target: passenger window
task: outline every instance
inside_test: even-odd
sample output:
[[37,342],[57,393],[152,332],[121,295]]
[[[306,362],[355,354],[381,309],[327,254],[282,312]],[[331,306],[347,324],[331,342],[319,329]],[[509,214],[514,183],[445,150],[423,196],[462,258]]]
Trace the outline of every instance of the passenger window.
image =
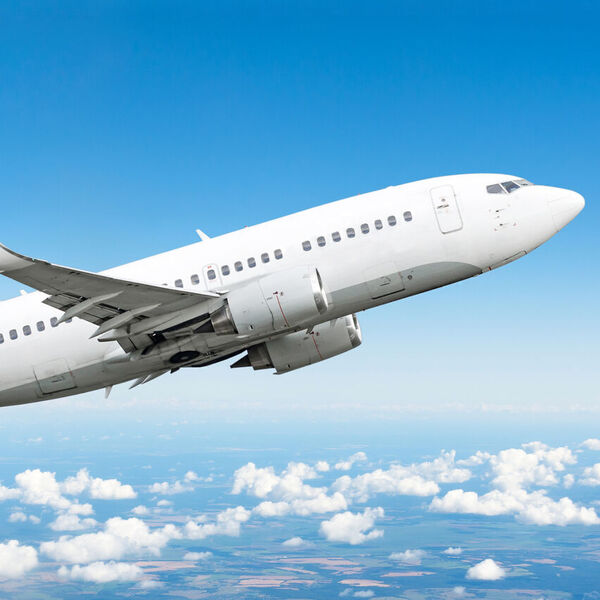
[[374,222],[375,227],[377,230],[381,230],[383,227],[382,221],[378,219]]
[[29,325],[25,325],[24,327],[23,325],[23,332],[25,336],[31,335],[32,331],[30,326]]
[[234,264],[234,266],[235,270],[239,272],[243,270],[243,266],[241,262],[240,261],[236,261]]
[[58,323],[58,318],[56,317],[52,317],[50,320],[51,326],[54,327],[52,328],[57,327]]
[[370,226],[366,223],[365,223],[361,225],[361,232],[364,234],[368,234],[370,230],[369,227]]
[[332,239],[334,242],[338,242],[341,240],[341,236],[339,232],[337,231],[332,233]]
[[253,269],[256,265],[256,261],[254,257],[251,257],[247,259],[248,266]]
[[209,269],[207,272],[207,277],[209,280],[213,280],[216,278],[216,274],[214,270],[215,269]]
[[280,249],[276,249],[275,251],[274,249],[274,255],[275,259],[279,260],[283,258],[283,255],[281,250]]
[[502,185],[506,190],[509,194],[516,190],[520,187],[518,184],[513,181],[509,181],[507,182],[503,182]]
[[319,236],[317,239],[317,243],[319,247],[322,247],[326,245],[326,241],[324,237],[323,236]]
[[198,285],[199,283],[199,277],[197,274],[193,274],[190,278],[192,284],[194,285]]
[[3,334],[0,333],[0,344],[4,343],[4,338]]
[[310,241],[305,241],[302,243],[302,247],[304,251],[310,251],[311,249],[311,245]]
[[261,254],[261,259],[262,263],[268,263],[270,260],[269,254],[268,253],[265,253]]
[[181,279],[176,279],[174,283],[175,287],[182,288],[183,288],[183,283]]
[[352,228],[348,228],[346,231],[348,239],[349,238],[354,238],[355,236],[355,230]]
[[9,335],[11,340],[16,340],[18,336],[17,333],[18,332],[14,329],[13,329],[9,331]]
[[486,189],[488,193],[498,194],[499,193],[505,193],[505,191],[503,187],[499,184],[494,184],[492,185],[488,185]]
[[403,213],[403,217],[406,222],[408,222],[412,221],[412,215],[411,211],[407,211]]
[[230,269],[228,265],[223,265],[221,268],[222,273],[225,277],[226,276],[230,274]]
[[45,330],[45,325],[43,321],[38,321],[36,325],[38,331],[41,332]]
[[396,217],[392,215],[388,217],[388,224],[391,226],[395,226],[397,222],[396,219]]

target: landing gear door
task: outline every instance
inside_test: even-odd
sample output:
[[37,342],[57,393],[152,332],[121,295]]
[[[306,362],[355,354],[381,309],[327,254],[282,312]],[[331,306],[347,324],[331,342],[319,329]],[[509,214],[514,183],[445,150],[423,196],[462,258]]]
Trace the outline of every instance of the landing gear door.
[[461,215],[453,188],[449,185],[445,185],[430,190],[430,193],[436,218],[441,232],[445,234],[460,230],[463,225]]
[[203,267],[203,275],[206,288],[207,289],[221,288],[222,282],[218,266],[214,264],[208,264]]

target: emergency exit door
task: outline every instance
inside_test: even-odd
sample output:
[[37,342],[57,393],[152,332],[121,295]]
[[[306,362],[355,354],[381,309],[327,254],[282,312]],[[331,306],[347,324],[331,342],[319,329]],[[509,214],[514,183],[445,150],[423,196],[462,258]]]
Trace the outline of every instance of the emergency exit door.
[[442,233],[447,234],[462,229],[463,224],[453,187],[448,185],[430,189],[430,193],[438,225]]

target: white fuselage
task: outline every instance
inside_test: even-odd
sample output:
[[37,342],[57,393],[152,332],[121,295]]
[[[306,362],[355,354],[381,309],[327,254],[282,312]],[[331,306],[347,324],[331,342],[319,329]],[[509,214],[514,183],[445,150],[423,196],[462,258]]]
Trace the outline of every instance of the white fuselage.
[[[225,294],[266,275],[304,265],[318,268],[327,296],[329,306],[318,322],[324,322],[477,275],[513,260],[536,248],[569,222],[583,208],[583,198],[570,190],[530,184],[508,193],[487,193],[487,186],[518,178],[505,175],[478,174],[443,177],[392,187],[327,204],[111,269],[103,274],[146,283],[221,292]],[[92,323],[76,318],[53,328],[50,321],[63,313],[42,303],[47,296],[37,291],[0,303],[0,405],[32,402],[102,388],[164,369],[164,358],[153,355],[137,360],[125,360],[127,352],[115,341],[89,339],[96,328]],[[187,341],[204,356],[230,356],[260,341],[258,337],[197,334]],[[61,365],[73,384],[68,388],[50,394],[39,387],[45,365]]]

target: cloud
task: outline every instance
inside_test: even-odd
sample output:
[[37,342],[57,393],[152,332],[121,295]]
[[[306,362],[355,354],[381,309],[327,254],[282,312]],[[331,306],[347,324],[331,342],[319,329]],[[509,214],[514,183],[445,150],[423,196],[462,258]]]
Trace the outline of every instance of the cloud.
[[572,487],[575,482],[575,477],[571,474],[566,474],[563,478],[563,486],[568,489]]
[[589,438],[584,441],[581,445],[589,450],[600,451],[600,439],[593,438]]
[[456,586],[452,589],[451,596],[453,598],[460,598],[464,596],[467,589],[463,586]]
[[94,562],[85,566],[75,565],[70,568],[63,566],[59,568],[58,573],[60,577],[67,578],[74,580],[97,583],[120,582],[134,581],[142,577],[143,573],[142,569],[137,565],[128,563],[111,561],[112,562]]
[[188,552],[184,555],[183,560],[190,561],[201,561],[206,560],[213,556],[211,551],[207,551],[205,552]]
[[600,485],[600,463],[596,463],[591,467],[585,467],[583,474],[583,478],[579,481],[582,485],[591,486],[596,486]]
[[223,535],[235,537],[239,536],[241,528],[241,524],[245,522],[250,518],[252,512],[239,505],[238,507],[226,509],[217,515],[216,522],[208,523],[189,520],[183,528],[184,537],[191,539],[203,539],[210,536],[217,535]]
[[181,482],[178,480],[173,483],[166,482],[155,483],[149,486],[149,492],[154,493],[166,495],[172,495],[192,491],[194,490],[194,487]]
[[12,523],[21,522],[26,522],[27,520],[27,515],[21,511],[17,511],[10,514],[8,521]]
[[318,474],[315,469],[304,463],[290,462],[280,475],[276,474],[273,467],[257,468],[255,464],[250,462],[235,471],[232,489],[232,494],[239,494],[243,492],[255,497],[272,500],[288,501],[313,498],[326,491],[325,487],[314,487],[304,483],[305,480],[317,478]]
[[361,590],[354,592],[353,597],[358,598],[370,598],[374,597],[375,593],[371,590]]
[[374,471],[360,475],[354,478],[343,476],[337,479],[331,488],[340,492],[347,498],[361,502],[366,502],[371,496],[381,493],[399,495],[430,496],[438,493],[441,488],[433,481],[429,481],[418,475],[410,473],[405,467],[395,465],[386,470],[378,469]]
[[21,494],[21,490],[13,488],[9,488],[2,485],[0,485],[0,501],[9,500],[19,498]]
[[494,581],[502,579],[506,576],[506,571],[498,564],[494,560],[487,558],[474,566],[469,568],[466,575],[467,579],[475,580]]
[[298,536],[287,539],[283,543],[282,541],[282,546],[295,549],[304,548],[312,546],[311,543]]
[[341,470],[346,471],[350,470],[355,463],[360,462],[364,462],[368,459],[365,453],[360,451],[352,455],[347,460],[336,463],[334,467],[337,470]]
[[78,495],[87,490],[91,498],[108,500],[119,499],[132,499],[137,497],[136,493],[133,489],[131,485],[123,484],[117,479],[104,479],[91,477],[87,469],[79,469],[77,474],[73,477],[68,477],[60,486],[64,494],[72,495]]
[[540,442],[532,442],[527,444],[523,444],[522,448],[512,448],[504,450],[491,457],[490,461],[495,477],[492,482],[495,487],[505,490],[517,489],[533,485],[546,487],[558,484],[557,472],[564,472],[566,465],[576,464],[576,457],[568,447],[551,448]]
[[331,469],[329,463],[323,460],[321,460],[316,463],[314,469],[318,472],[327,472]]
[[461,547],[448,547],[447,549],[443,551],[443,553],[449,555],[454,556],[462,554],[463,551]]
[[563,525],[574,524],[593,525],[600,524],[600,519],[593,508],[589,508],[578,505],[565,496],[556,502],[547,496],[545,490],[538,490],[530,493],[522,489],[518,489],[507,492],[493,490],[481,496],[474,492],[466,492],[461,489],[450,490],[443,498],[436,497],[432,501],[429,508],[435,512],[473,514],[492,516],[504,514],[515,514],[519,521],[539,525]]
[[158,557],[162,548],[173,538],[180,538],[181,534],[175,526],[169,525],[151,530],[144,522],[136,518],[125,519],[115,517],[106,521],[103,531],[75,536],[61,536],[58,541],[43,542],[40,546],[40,551],[54,560],[73,564],[88,563],[96,561],[117,560],[129,555],[143,555],[150,554]]
[[72,531],[88,529],[95,527],[97,524],[97,520],[90,518],[81,519],[78,515],[66,513],[58,516],[49,526],[53,531]]
[[382,508],[377,508],[366,508],[363,513],[353,513],[348,511],[334,515],[330,520],[323,521],[320,526],[320,532],[328,541],[335,542],[342,542],[354,545],[360,544],[366,541],[378,538],[383,536],[383,530],[373,529],[376,518],[383,518],[384,512]]
[[413,565],[420,565],[423,558],[428,554],[424,551],[419,549],[409,549],[402,552],[395,552],[390,554],[389,558],[406,564]]
[[38,565],[38,558],[37,551],[32,546],[21,546],[17,540],[9,540],[8,542],[0,544],[0,578],[11,579],[20,578]]
[[146,506],[142,505],[137,505],[139,506],[134,507],[131,512],[136,515],[141,516],[147,515],[151,512],[150,511]]

